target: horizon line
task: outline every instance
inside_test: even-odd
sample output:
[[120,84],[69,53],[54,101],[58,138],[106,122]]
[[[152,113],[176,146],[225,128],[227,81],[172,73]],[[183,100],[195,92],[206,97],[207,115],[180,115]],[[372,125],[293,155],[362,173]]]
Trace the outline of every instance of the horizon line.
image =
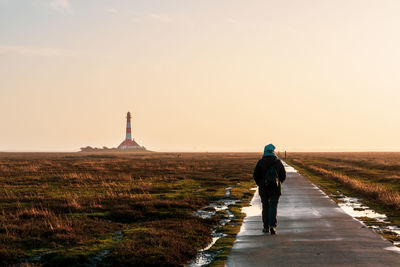
[[[342,153],[400,153],[400,150],[313,150],[292,150],[294,151],[288,150],[278,150],[275,154],[282,153]],[[253,150],[223,150],[219,151],[205,150],[162,150],[158,151],[154,150],[149,150],[150,152],[159,153],[258,153],[262,154],[264,152],[260,150],[255,151]],[[120,153],[117,151],[102,151],[84,152],[77,150],[69,150],[71,151],[65,150],[0,150],[0,153]],[[135,153],[135,151],[124,152],[122,151],[120,152],[127,153]],[[140,153],[140,151],[137,152]]]

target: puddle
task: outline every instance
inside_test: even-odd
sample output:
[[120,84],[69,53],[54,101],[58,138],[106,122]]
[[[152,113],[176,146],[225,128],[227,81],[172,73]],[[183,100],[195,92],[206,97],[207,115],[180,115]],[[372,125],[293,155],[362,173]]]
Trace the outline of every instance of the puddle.
[[216,242],[219,238],[224,237],[227,235],[222,233],[216,233],[214,230],[213,232],[213,237],[211,243],[206,247],[200,250],[201,251],[206,251],[212,247]]
[[281,160],[285,168],[285,171],[288,173],[297,173],[298,171],[296,169],[289,165],[285,162]]
[[[394,232],[399,235],[400,235],[400,228],[397,226],[393,226],[391,225],[387,227],[390,231]],[[400,243],[400,241],[397,242]]]
[[230,197],[231,193],[230,191],[232,188],[233,187],[228,187],[226,188],[225,189],[225,195],[226,197]]
[[214,211],[203,210],[199,210],[195,212],[194,211],[193,215],[197,216],[203,219],[207,219],[212,217],[214,216],[216,212]]
[[[339,192],[337,194],[329,195],[339,200],[338,206],[346,213],[351,216],[355,219],[361,222],[368,227],[381,234],[386,231],[390,231],[396,234],[400,239],[400,227],[394,225],[390,222],[385,214],[379,213],[370,208],[361,202],[362,200],[361,198],[351,197],[346,196]],[[391,241],[394,246],[400,246],[400,241]],[[390,247],[385,249],[398,251],[398,247],[394,247],[392,250]],[[375,220],[370,223],[364,222],[364,221],[370,219]],[[374,226],[374,221],[378,223]]]
[[257,201],[255,198],[256,194],[258,194],[258,187],[255,187],[250,189],[251,191],[255,191],[252,199],[249,206],[245,207],[242,208],[242,212],[246,214],[246,217],[255,216],[259,216],[261,213],[261,208],[259,204],[256,205],[256,201]]
[[385,250],[394,251],[400,253],[400,248],[395,246],[391,246],[386,248],[385,249]]
[[[104,249],[106,250],[102,250],[96,254],[96,255],[91,258],[89,264],[86,266],[93,267],[98,266],[99,263],[110,253],[110,249]],[[123,232],[120,230],[115,232],[114,231],[113,240],[118,242],[122,241],[123,237]]]
[[219,200],[214,202],[207,206],[193,213],[193,215],[200,217],[204,219],[208,218],[212,218],[218,211],[225,211],[226,216],[220,220],[217,226],[213,229],[212,234],[212,241],[205,247],[199,251],[195,259],[190,263],[185,266],[190,267],[196,267],[205,266],[211,263],[216,255],[216,254],[208,250],[222,237],[226,236],[225,234],[217,232],[215,229],[219,226],[223,226],[230,222],[235,216],[229,211],[229,205],[233,205],[239,201],[230,198],[231,194],[230,190],[234,187],[226,187],[225,190],[225,198]]
[[229,199],[223,199],[225,200],[220,200],[211,204],[210,203],[210,207],[213,207],[216,211],[227,210],[229,205],[232,205],[237,203],[238,202],[237,200]]
[[342,194],[343,193],[339,193],[335,195],[330,195],[332,196],[340,201],[338,204],[341,209],[345,212],[351,216],[355,218],[366,217],[374,219],[380,222],[384,222],[387,223],[387,216],[384,214],[379,213],[371,209],[367,206],[361,203],[361,199],[360,198],[352,197],[348,197]]

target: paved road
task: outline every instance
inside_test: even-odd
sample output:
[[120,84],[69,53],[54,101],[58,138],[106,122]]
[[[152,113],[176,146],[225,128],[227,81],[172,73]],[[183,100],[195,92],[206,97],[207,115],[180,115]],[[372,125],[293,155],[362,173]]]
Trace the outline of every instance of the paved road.
[[289,172],[283,188],[284,191],[278,206],[278,235],[274,236],[261,233],[262,225],[260,199],[257,191],[252,201],[252,207],[248,209],[247,215],[226,264],[228,267],[243,266],[400,266],[400,253],[392,244],[345,213],[326,195],[302,176],[294,172]]

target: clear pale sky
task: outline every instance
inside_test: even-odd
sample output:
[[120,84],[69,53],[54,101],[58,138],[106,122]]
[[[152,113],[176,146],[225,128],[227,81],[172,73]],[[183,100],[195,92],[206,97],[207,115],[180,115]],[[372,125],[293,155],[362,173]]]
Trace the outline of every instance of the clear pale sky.
[[400,151],[400,1],[396,0],[217,0],[128,0],[0,0],[0,151],[75,151],[86,145],[116,147],[125,137],[125,117],[128,110],[133,113],[133,136],[138,143],[156,151],[261,151],[266,143],[274,143],[279,151]]

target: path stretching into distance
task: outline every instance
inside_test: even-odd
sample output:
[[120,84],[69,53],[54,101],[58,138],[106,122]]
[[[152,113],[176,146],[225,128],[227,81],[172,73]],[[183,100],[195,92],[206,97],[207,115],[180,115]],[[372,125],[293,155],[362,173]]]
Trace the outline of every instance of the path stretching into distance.
[[245,219],[226,263],[227,267],[246,266],[400,266],[400,249],[396,249],[391,243],[344,212],[325,194],[302,176],[294,171],[291,167],[287,167],[287,178],[284,185],[278,208],[278,234],[274,236],[262,233],[261,202],[257,191],[250,205],[253,205],[246,210],[247,215]]

